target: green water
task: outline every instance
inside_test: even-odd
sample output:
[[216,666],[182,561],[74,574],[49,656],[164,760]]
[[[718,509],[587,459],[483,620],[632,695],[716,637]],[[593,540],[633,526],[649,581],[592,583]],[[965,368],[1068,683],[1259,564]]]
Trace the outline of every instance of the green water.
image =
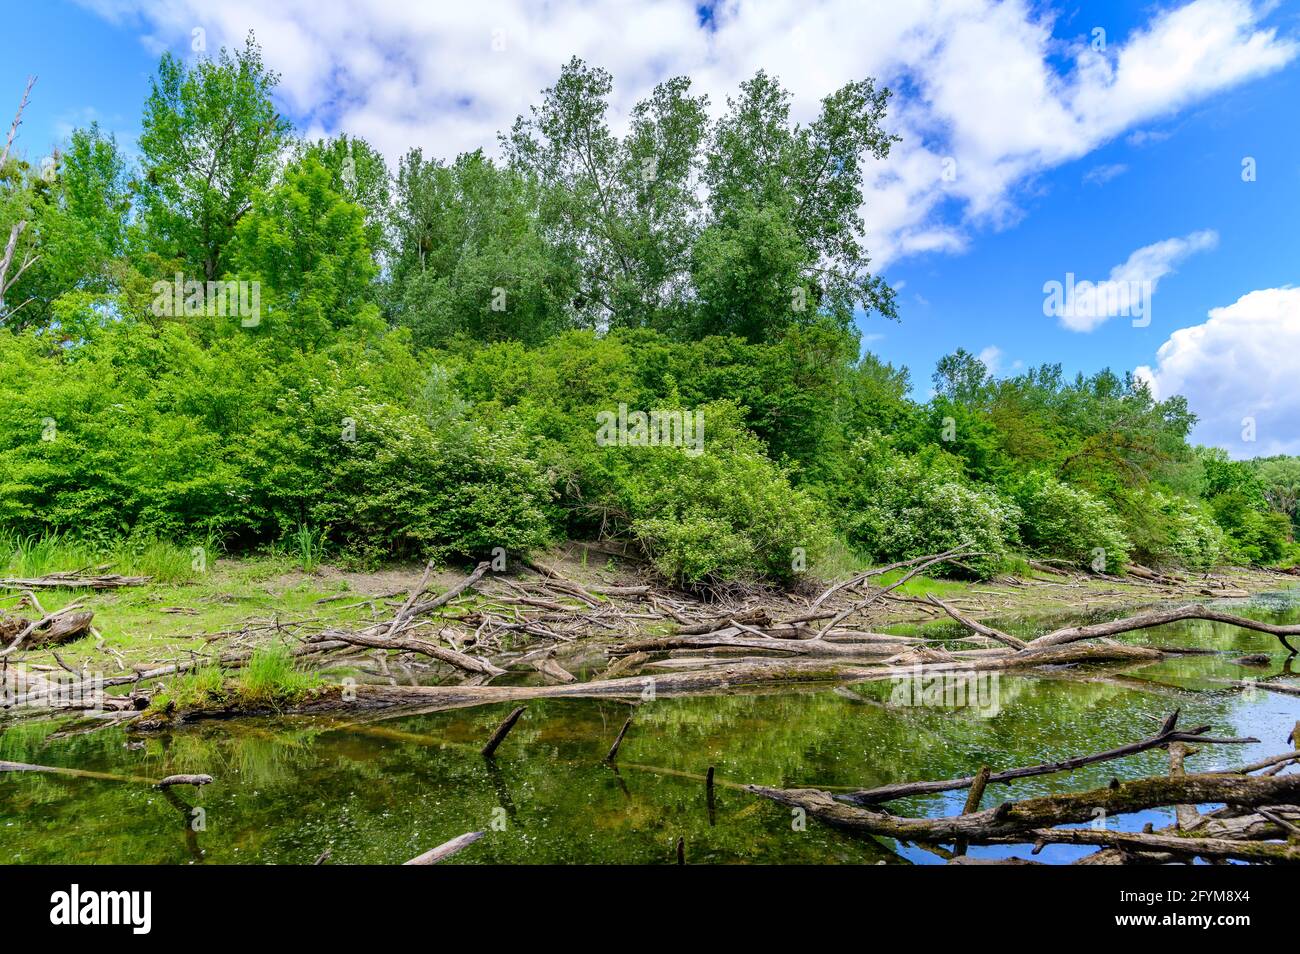
[[[1270,666],[1245,670],[1228,655],[1178,657],[1140,668],[1092,670],[1110,681],[1083,681],[1077,669],[1036,678],[1002,676],[992,687],[992,707],[901,706],[897,688],[888,683],[716,697],[664,698],[639,705],[614,770],[601,761],[630,708],[621,702],[535,700],[490,763],[477,750],[510,707],[484,707],[335,728],[289,719],[215,723],[138,739],[119,729],[52,739],[62,723],[11,723],[0,733],[0,758],[155,779],[174,773],[209,773],[215,784],[163,793],[142,784],[24,773],[0,773],[0,863],[309,863],[328,848],[331,863],[397,863],[467,831],[484,829],[488,836],[456,857],[455,863],[674,863],[680,836],[688,863],[933,863],[941,860],[923,849],[854,838],[811,821],[800,831],[787,810],[730,787],[729,783],[848,788],[969,774],[985,763],[996,769],[1112,747],[1150,735],[1167,713],[1181,706],[1185,728],[1209,722],[1217,735],[1257,735],[1260,744],[1206,747],[1188,763],[1195,771],[1231,766],[1287,750],[1285,739],[1300,715],[1300,699],[1266,692],[1228,692],[1213,679],[1271,678],[1290,670],[1275,638],[1200,621],[1135,633],[1129,641],[1270,654]],[[1166,755],[1154,751],[1077,771],[990,788],[989,799],[1094,787],[1121,778],[1165,771]],[[1300,590],[1228,604],[1232,611],[1280,623],[1300,620]],[[960,811],[964,792],[894,804],[898,811],[915,814]],[[1060,618],[999,620],[1004,628],[1028,636],[1063,623]],[[1085,849],[1049,847],[1039,859],[1068,862]],[[1165,812],[1123,818],[1126,830],[1165,820]],[[702,776],[712,765],[718,782],[711,808]],[[1012,853],[1010,849],[975,849],[971,854]]]

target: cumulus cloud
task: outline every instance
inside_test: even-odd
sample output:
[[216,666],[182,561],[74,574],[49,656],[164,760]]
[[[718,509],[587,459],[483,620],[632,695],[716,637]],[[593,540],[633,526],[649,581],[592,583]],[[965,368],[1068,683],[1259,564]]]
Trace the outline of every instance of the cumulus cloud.
[[1157,399],[1183,394],[1199,420],[1194,436],[1199,442],[1223,447],[1236,457],[1300,453],[1300,435],[1295,424],[1300,418],[1300,390],[1294,385],[1300,378],[1300,288],[1283,287],[1250,292],[1228,306],[1210,310],[1207,322],[1175,331],[1157,352],[1156,365],[1136,368],[1135,375],[1148,383]]
[[412,144],[443,158],[480,146],[495,151],[495,134],[527,108],[573,54],[614,72],[616,122],[661,78],[688,73],[719,111],[737,84],[761,67],[777,74],[792,91],[796,119],[815,117],[820,98],[848,81],[870,75],[900,92],[891,105],[889,128],[905,137],[888,162],[871,166],[864,215],[877,265],[914,253],[963,251],[973,230],[1016,221],[1016,190],[1044,170],[1080,158],[1107,141],[1228,87],[1278,69],[1297,55],[1297,43],[1260,24],[1265,11],[1246,0],[1198,0],[1154,13],[1142,27],[1094,50],[1088,23],[1074,41],[1053,36],[1053,12],[1027,0],[937,0],[873,4],[844,0],[725,0],[704,23],[694,0],[648,0],[632,5],[613,0],[483,0],[468,4],[418,4],[394,0],[81,0],[104,16],[141,29],[151,48],[189,49],[192,29],[205,29],[209,47],[239,44],[249,29],[255,30],[270,65],[282,73],[284,102],[311,134],[342,131],[367,137],[392,160]]
[[978,353],[977,357],[985,366],[990,374],[996,376],[1000,369],[1003,356],[1002,350],[993,344],[984,348]]
[[1145,246],[1134,251],[1125,262],[1114,266],[1105,280],[1079,280],[1071,273],[1062,281],[1052,280],[1044,284],[1044,314],[1058,317],[1062,326],[1072,331],[1090,332],[1111,318],[1121,316],[1133,318],[1136,327],[1150,324],[1152,299],[1161,279],[1175,271],[1177,265],[1191,254],[1216,247],[1219,235],[1214,230],[1202,230],[1180,238],[1172,238]]

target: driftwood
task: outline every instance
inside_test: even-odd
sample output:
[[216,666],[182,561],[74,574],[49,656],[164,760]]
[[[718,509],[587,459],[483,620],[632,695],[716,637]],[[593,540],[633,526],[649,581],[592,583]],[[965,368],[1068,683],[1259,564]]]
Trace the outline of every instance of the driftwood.
[[1206,839],[1164,835],[1083,829],[1029,830],[1027,837],[1016,841],[1032,841],[1042,844],[1052,843],[1111,847],[1146,852],[1156,851],[1191,857],[1217,858],[1268,863],[1300,864],[1300,847],[1266,842],[1241,841],[1229,839]]
[[[919,678],[944,673],[960,676],[985,671],[1010,671],[1046,665],[1066,665],[1084,662],[1125,662],[1160,659],[1158,652],[1123,645],[1105,646],[1064,646],[1029,656],[992,651],[976,658],[943,663],[869,666],[831,660],[805,659],[757,659],[714,667],[707,670],[540,686],[412,686],[358,685],[351,688],[345,699],[340,687],[327,688],[278,711],[287,713],[324,714],[375,711],[435,711],[541,698],[636,698],[651,692],[657,695],[687,695],[779,684],[845,682]],[[269,713],[266,708],[209,707],[175,712],[169,718],[175,722]],[[163,728],[168,720],[138,721],[133,728],[144,730]]]
[[129,776],[57,766],[50,766],[4,761],[0,761],[0,773],[15,772],[50,774],[95,780],[134,783],[150,785],[158,784],[155,780],[136,776]]
[[1010,635],[967,617],[960,613],[950,605],[927,593],[927,601],[941,609],[959,623],[977,633],[993,639],[1018,651],[1026,648],[1026,643],[1018,638]]
[[486,758],[491,758],[498,747],[508,734],[522,715],[526,710],[527,706],[518,706],[501,723],[480,752]]
[[[131,674],[111,677],[65,686],[38,688],[11,699],[4,699],[0,708],[18,707],[28,705],[51,706],[51,695],[73,698],[79,698],[97,689],[146,682],[212,665],[225,669],[240,668],[252,658],[253,650],[240,650],[213,657],[207,657],[196,654],[187,659],[151,667],[140,666]],[[304,657],[328,652],[348,646],[346,642],[335,640],[302,644],[291,651],[295,657]],[[103,696],[102,701],[106,706],[119,697]]]
[[833,585],[821,593],[811,606],[814,610],[820,606],[830,597],[843,590],[859,587],[868,579],[885,574],[894,570],[924,564],[930,564],[939,560],[956,557],[962,552],[960,546],[942,554],[922,556],[871,569]]
[[104,590],[133,586],[145,585],[152,581],[152,577],[146,576],[129,577],[114,574],[100,575],[90,575],[78,572],[59,572],[36,578],[24,579],[6,578],[0,580],[0,588],[23,590],[32,589],[75,588],[79,589]]
[[472,674],[488,676],[502,675],[506,671],[489,662],[417,637],[404,635],[413,625],[417,618],[445,605],[457,596],[476,585],[488,571],[490,563],[482,562],[462,581],[434,599],[418,601],[425,591],[434,566],[431,561],[426,567],[423,575],[393,619],[367,628],[358,632],[336,629],[327,630],[312,638],[318,642],[332,642],[336,641],[374,648],[413,652],[428,656]]
[[616,761],[617,755],[625,736],[633,721],[630,715],[623,724],[605,758],[605,761],[612,764]]
[[494,676],[504,674],[504,670],[487,661],[414,637],[373,635],[370,631],[352,632],[337,630],[327,630],[318,637],[320,641],[334,641],[375,648],[406,651],[420,653],[470,673]]
[[433,849],[403,863],[405,865],[433,865],[441,862],[471,845],[483,837],[486,832],[480,831],[467,833],[452,839]]
[[[953,856],[962,856],[970,844],[1031,844],[1035,854],[1048,844],[1092,845],[1102,850],[1074,863],[1087,865],[1160,864],[1203,858],[1220,864],[1229,861],[1300,864],[1300,805],[1300,775],[1274,775],[1298,753],[1287,753],[1228,772],[1189,774],[1184,759],[1195,752],[1187,744],[1254,742],[1258,739],[1213,739],[1207,726],[1180,732],[1175,710],[1150,739],[1089,755],[992,774],[985,766],[974,776],[937,782],[902,783],[841,795],[813,789],[780,789],[750,785],[748,791],[802,811],[830,825],[863,834],[931,846],[953,844]],[[1170,752],[1169,775],[1137,779],[1086,792],[1035,797],[978,809],[987,783],[1068,770],[1163,746]],[[970,787],[961,815],[910,819],[865,806],[908,796],[928,794]],[[1099,828],[1059,828],[1159,807],[1173,807],[1176,823],[1155,833],[1149,823],[1140,834]],[[1196,805],[1223,804],[1221,808],[1202,814]],[[1247,773],[1267,769],[1261,777]]]
[[560,683],[576,683],[578,678],[564,668],[549,654],[531,661],[531,665],[539,672],[548,679]]
[[0,657],[8,656],[27,643],[33,646],[58,645],[76,638],[90,631],[94,612],[80,609],[78,603],[74,602],[57,611],[45,614],[39,619],[28,622],[18,632],[7,647],[0,651]]
[[688,648],[730,648],[767,651],[792,655],[826,657],[887,657],[908,650],[914,642],[880,634],[865,634],[879,641],[845,642],[833,642],[821,637],[807,638],[781,638],[733,625],[696,635],[685,634],[633,642],[614,647],[612,651],[620,654],[627,653],[658,652]]
[[[1176,709],[1164,722],[1157,734],[1147,739],[1104,751],[1031,766],[1015,768],[990,774],[985,783],[1004,783],[1023,778],[1070,771],[1088,765],[1117,759],[1174,743],[1194,741],[1200,744],[1244,744],[1260,741],[1254,738],[1224,739],[1204,737],[1210,726],[1201,726],[1185,731],[1177,731],[1176,726],[1180,712]],[[979,776],[970,776],[946,780],[898,783],[838,796],[841,800],[858,805],[870,805],[906,797],[933,794],[967,788],[975,784]]]
[[1280,694],[1294,696],[1300,696],[1300,686],[1284,684],[1259,680],[1214,680],[1222,684],[1229,685],[1248,690],[1261,689]]
[[1115,636],[1124,633],[1180,621],[1196,619],[1223,623],[1273,635],[1293,656],[1298,651],[1287,640],[1287,636],[1300,636],[1300,624],[1276,625],[1213,610],[1198,603],[1173,609],[1156,611],[1107,622],[1059,629],[1029,641],[1026,648],[1030,652],[1083,640]]
[[929,568],[944,562],[955,562],[965,557],[979,555],[973,551],[966,551],[963,546],[932,557],[925,558],[910,569],[895,582],[879,589],[862,600],[836,614],[822,627],[823,634],[829,633],[841,622],[852,614],[860,612],[868,606],[886,596]]
[[[1090,822],[1102,811],[1108,817],[1174,804],[1228,803],[1252,807],[1285,804],[1300,797],[1300,775],[1262,778],[1232,774],[1190,774],[1182,776],[1139,779],[1081,793],[1044,796],[1009,802],[971,814],[933,818],[906,818],[844,804],[825,792],[811,789],[779,789],[748,785],[751,792],[789,806],[802,808],[810,815],[837,827],[909,841],[945,843],[960,839],[983,844],[1042,840],[1042,831],[1053,826]],[[1296,848],[1288,859],[1300,860],[1300,848]]]
[[192,785],[199,787],[213,783],[213,776],[205,774],[179,774],[165,777],[155,784],[157,788],[167,788],[177,785]]

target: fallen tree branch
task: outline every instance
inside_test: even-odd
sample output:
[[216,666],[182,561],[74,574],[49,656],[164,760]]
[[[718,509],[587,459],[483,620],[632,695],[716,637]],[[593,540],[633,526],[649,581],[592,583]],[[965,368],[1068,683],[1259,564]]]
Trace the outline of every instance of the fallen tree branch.
[[[805,682],[875,681],[898,678],[915,679],[943,673],[961,676],[982,671],[1030,669],[1042,665],[1065,665],[1083,662],[1122,662],[1160,659],[1160,653],[1128,646],[1064,646],[1028,657],[998,649],[965,661],[903,666],[865,666],[831,660],[805,659],[765,659],[720,666],[708,670],[541,686],[408,686],[360,685],[352,687],[346,700],[339,687],[326,688],[301,701],[278,710],[285,713],[320,714],[361,711],[426,712],[540,698],[635,698],[650,690],[659,695],[681,695],[731,691],[738,688]],[[169,718],[178,722],[266,713],[265,708],[242,710],[235,705],[179,710]],[[132,728],[144,731],[168,726],[167,718],[137,722]]]
[[[1246,744],[1260,741],[1253,738],[1229,739],[1213,739],[1204,737],[1210,726],[1200,726],[1184,732],[1176,731],[1176,725],[1180,712],[1176,709],[1164,722],[1157,734],[1147,739],[1092,754],[1071,757],[1053,762],[1010,769],[990,774],[987,783],[1003,783],[1025,778],[1071,771],[1084,766],[1117,759],[1177,742],[1189,742],[1227,744]],[[967,788],[977,781],[978,775],[945,780],[898,783],[838,796],[840,800],[862,806],[874,804],[911,796],[934,794]]]
[[366,631],[352,632],[337,630],[326,630],[312,641],[341,642],[381,649],[398,650],[420,653],[471,673],[493,676],[504,674],[506,670],[500,668],[487,661],[414,637],[390,636],[378,636]]
[[[1187,857],[1221,858],[1254,862],[1300,864],[1300,846],[1274,843],[1191,837],[1085,829],[1045,829],[1027,832],[1023,841],[1032,841],[1041,844],[1093,845],[1142,852],[1165,852]],[[1014,843],[1020,843],[1023,839],[1017,838]]]
[[526,710],[527,706],[519,706],[514,709],[501,723],[480,752],[486,758],[491,758],[498,747],[508,734],[522,715]]
[[1128,632],[1184,620],[1197,619],[1222,623],[1274,635],[1293,656],[1298,651],[1287,641],[1286,636],[1300,636],[1300,624],[1282,625],[1271,624],[1210,609],[1198,603],[1173,609],[1156,611],[1102,623],[1068,627],[1051,632],[1030,641],[1026,647],[1029,652],[1082,640],[1113,636]]
[[0,579],[0,588],[13,589],[66,588],[88,589],[96,591],[149,584],[153,577],[145,576],[130,577],[113,574],[101,575],[87,575],[75,572],[50,573],[42,577],[25,579],[9,578]]
[[1027,646],[1024,641],[965,616],[948,604],[931,594],[926,594],[926,600],[941,609],[959,623],[975,632],[995,640],[1017,650],[1022,650]]
[[403,863],[405,865],[429,865],[438,864],[484,837],[485,831],[476,831],[467,833],[452,839],[433,849]]
[[1134,780],[1082,793],[1045,796],[1010,802],[972,814],[934,818],[906,818],[844,804],[823,791],[808,789],[780,789],[748,785],[751,792],[789,806],[803,808],[810,815],[838,827],[910,841],[944,843],[963,839],[970,843],[993,843],[1037,841],[1043,828],[1092,821],[1099,810],[1109,817],[1175,804],[1225,803],[1248,806],[1267,806],[1288,801],[1300,795],[1300,776],[1256,777],[1231,774],[1191,774],[1175,777],[1160,776]]

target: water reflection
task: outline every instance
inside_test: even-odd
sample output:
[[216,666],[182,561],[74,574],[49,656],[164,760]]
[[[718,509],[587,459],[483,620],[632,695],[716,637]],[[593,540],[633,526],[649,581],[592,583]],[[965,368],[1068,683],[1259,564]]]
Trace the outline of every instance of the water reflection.
[[[889,683],[706,698],[662,699],[639,705],[615,768],[601,761],[629,710],[623,702],[535,700],[491,761],[477,751],[511,706],[455,711],[364,724],[330,725],[288,719],[209,724],[146,739],[142,748],[120,729],[53,739],[58,723],[13,725],[0,733],[0,759],[70,766],[135,777],[207,772],[217,780],[205,788],[162,792],[137,783],[27,774],[0,774],[0,861],[7,863],[309,863],[329,848],[332,863],[396,863],[471,829],[489,833],[455,862],[674,863],[679,837],[688,863],[862,863],[942,860],[928,851],[851,838],[810,821],[803,831],[787,810],[736,789],[745,782],[842,790],[902,781],[969,774],[985,763],[996,769],[1112,747],[1149,736],[1173,708],[1183,709],[1182,726],[1210,723],[1217,734],[1257,735],[1259,745],[1204,748],[1188,762],[1195,771],[1235,765],[1286,749],[1285,738],[1300,715],[1300,699],[1228,688],[1223,682],[1290,671],[1273,637],[1206,622],[1185,622],[1129,635],[1127,642],[1213,649],[1215,654],[1182,656],[1138,668],[1054,672],[1043,678],[1000,677],[996,710],[898,705]],[[1166,755],[1153,751],[1060,776],[1038,777],[989,790],[991,799],[1081,788],[1165,770]],[[1295,593],[1254,601],[1246,613],[1279,623],[1300,617]],[[902,812],[959,812],[965,793],[955,792],[897,805]],[[1063,622],[1004,618],[998,626],[1029,637]],[[1267,668],[1246,670],[1232,659],[1261,651],[1270,655]],[[1055,845],[1040,858],[1067,861],[1085,849]],[[1127,819],[1125,827],[1166,820],[1155,812]],[[711,766],[716,774],[711,798],[705,780]],[[973,849],[972,854],[1007,853],[1007,849]]]

